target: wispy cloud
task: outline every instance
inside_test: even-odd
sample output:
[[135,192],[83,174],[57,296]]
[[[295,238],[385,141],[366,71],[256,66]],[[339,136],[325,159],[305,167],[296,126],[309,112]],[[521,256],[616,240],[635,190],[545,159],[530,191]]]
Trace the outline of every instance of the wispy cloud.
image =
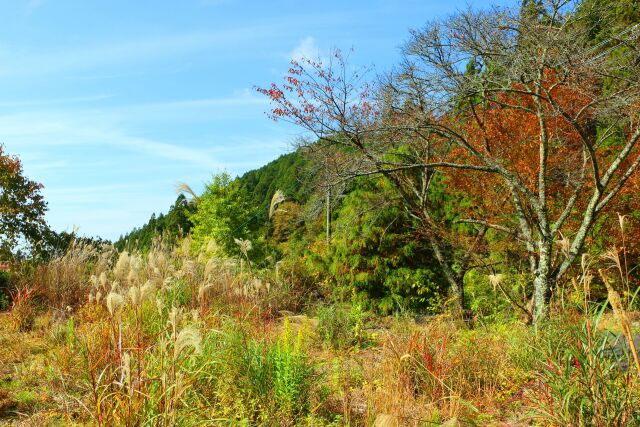
[[228,49],[248,41],[264,38],[271,30],[269,26],[258,25],[210,32],[206,31],[167,35],[113,42],[108,44],[51,50],[42,52],[26,51],[20,47],[5,46],[0,55],[0,75],[49,75],[53,73],[93,69],[113,64],[125,64],[130,65],[152,59],[173,57],[207,49]]
[[218,168],[222,165],[205,151],[177,144],[169,143],[130,134],[126,129],[121,129],[107,122],[99,121],[97,117],[85,116],[81,114],[75,116],[59,113],[50,115],[44,114],[25,113],[0,117],[1,136],[9,143],[18,145],[47,147],[58,146],[62,147],[79,146],[83,147],[92,146],[110,147],[121,151],[142,153],[151,158],[161,158],[184,163],[204,168]]
[[314,60],[319,59],[320,51],[318,47],[314,38],[310,36],[307,36],[299,42],[299,43],[288,55],[291,60],[299,61],[304,58]]
[[69,104],[84,103],[96,101],[100,101],[114,97],[111,95],[94,95],[92,96],[69,97],[63,98],[39,99],[7,101],[0,101],[0,108],[11,108],[36,107],[41,107],[48,106]]

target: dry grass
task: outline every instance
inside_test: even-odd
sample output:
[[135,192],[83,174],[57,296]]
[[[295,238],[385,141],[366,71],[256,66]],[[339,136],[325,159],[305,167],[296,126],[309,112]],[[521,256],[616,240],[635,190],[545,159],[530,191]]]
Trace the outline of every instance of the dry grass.
[[[179,247],[169,248],[158,241],[147,254],[117,253],[107,246],[101,251],[80,245],[73,246],[67,254],[24,274],[21,286],[36,290],[24,305],[0,315],[0,329],[8,331],[0,336],[0,421],[12,423],[38,423],[46,425],[191,425],[237,423],[295,425],[441,425],[526,425],[551,422],[544,418],[531,418],[530,410],[556,404],[554,398],[535,398],[576,386],[574,378],[581,379],[573,364],[551,376],[547,362],[562,353],[542,353],[545,344],[563,341],[560,337],[579,337],[580,323],[591,318],[577,312],[572,321],[554,324],[545,335],[520,323],[494,323],[470,331],[444,315],[419,324],[408,318],[370,318],[358,306],[312,310],[305,314],[286,311],[300,305],[290,282],[269,271],[251,271],[238,260],[193,254],[187,239]],[[638,388],[635,375],[626,376],[629,402]],[[568,343],[555,346],[563,351],[589,349]],[[348,316],[331,324],[332,313],[343,310]],[[589,293],[583,279],[576,289]],[[319,320],[305,315],[314,312],[322,313]],[[601,377],[602,390],[609,390],[607,380]],[[589,333],[600,330],[593,324]]]

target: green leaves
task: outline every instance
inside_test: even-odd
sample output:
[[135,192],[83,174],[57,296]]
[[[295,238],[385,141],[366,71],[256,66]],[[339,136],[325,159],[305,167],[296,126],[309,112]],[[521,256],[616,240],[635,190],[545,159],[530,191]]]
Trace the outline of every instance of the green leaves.
[[4,146],[0,144],[0,251],[6,255],[14,250],[21,240],[25,240],[32,245],[36,244],[43,236],[47,229],[44,217],[47,206],[41,193],[42,185],[29,179],[23,175],[22,164],[18,158],[5,153]]
[[362,180],[358,181],[353,190],[346,196],[337,212],[332,246],[326,255],[325,266],[326,271],[346,295],[350,289],[369,300],[379,311],[390,312],[403,308],[430,310],[436,308],[447,286],[430,251],[414,237],[414,222],[396,200],[392,189],[385,180]]
[[258,209],[246,192],[240,188],[237,181],[233,181],[228,173],[222,173],[214,176],[213,182],[208,184],[204,193],[200,198],[196,211],[190,218],[194,225],[192,236],[196,249],[206,248],[212,239],[226,255],[240,255],[240,247],[235,243],[235,239],[250,239],[252,230],[256,229],[255,218],[258,213]]

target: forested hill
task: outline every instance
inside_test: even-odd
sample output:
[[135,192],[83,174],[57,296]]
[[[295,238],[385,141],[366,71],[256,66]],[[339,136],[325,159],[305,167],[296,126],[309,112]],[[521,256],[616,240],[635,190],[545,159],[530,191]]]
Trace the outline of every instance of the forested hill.
[[237,178],[239,186],[250,195],[256,204],[265,207],[269,206],[272,196],[277,190],[281,190],[289,199],[297,202],[303,204],[308,200],[310,192],[310,186],[309,181],[305,178],[308,161],[299,152],[293,152],[282,156],[262,167],[248,172]]
[[190,229],[189,215],[193,212],[193,207],[184,195],[179,195],[174,203],[169,209],[167,214],[161,213],[157,215],[153,213],[148,222],[139,228],[135,228],[130,232],[120,237],[120,239],[114,243],[115,247],[121,250],[145,249],[149,248],[155,236],[164,235],[174,240],[180,237],[187,235]]
[[[249,171],[234,179],[234,184],[252,200],[252,205],[262,208],[258,217],[266,217],[271,198],[278,189],[286,195],[287,199],[302,204],[306,202],[310,193],[310,182],[303,177],[309,162],[298,152],[292,152],[281,156],[269,163],[257,169]],[[180,236],[187,236],[192,226],[189,217],[195,210],[184,195],[179,195],[174,203],[169,209],[168,213],[152,214],[148,222],[142,226],[122,236],[114,245],[119,249],[145,249],[150,246],[155,236],[165,235],[169,239],[174,240]],[[256,218],[255,221],[264,220],[264,218]]]

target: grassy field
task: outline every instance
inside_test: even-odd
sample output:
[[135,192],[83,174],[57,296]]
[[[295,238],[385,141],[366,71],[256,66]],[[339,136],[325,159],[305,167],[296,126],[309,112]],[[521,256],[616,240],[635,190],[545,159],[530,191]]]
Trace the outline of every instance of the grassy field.
[[[0,424],[17,425],[367,425],[386,426],[473,425],[504,426],[547,425],[639,425],[640,390],[633,359],[624,346],[616,357],[614,340],[625,340],[620,332],[628,325],[633,333],[635,313],[623,311],[616,316],[586,302],[556,309],[547,324],[537,330],[516,320],[476,318],[472,329],[453,312],[426,318],[405,314],[383,318],[367,312],[358,303],[325,301],[274,271],[251,271],[251,266],[234,260],[192,255],[187,242],[177,249],[158,246],[147,254],[129,254],[77,245],[63,257],[22,273],[12,309],[0,315]],[[574,292],[589,292],[586,282]]]

